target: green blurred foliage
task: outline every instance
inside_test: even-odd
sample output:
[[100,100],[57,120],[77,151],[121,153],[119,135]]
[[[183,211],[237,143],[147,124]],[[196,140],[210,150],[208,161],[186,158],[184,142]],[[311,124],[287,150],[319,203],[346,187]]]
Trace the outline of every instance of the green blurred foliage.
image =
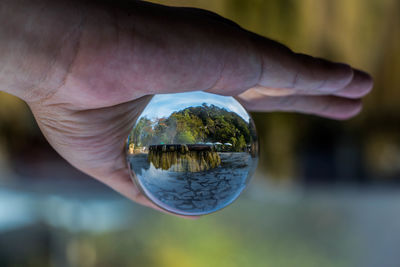
[[[65,258],[72,266],[99,267],[113,266],[176,267],[241,267],[245,266],[258,267],[294,266],[299,267],[352,267],[354,263],[350,255],[356,242],[347,236],[347,230],[344,226],[346,222],[344,214],[335,213],[334,209],[327,210],[323,205],[317,204],[288,206],[284,204],[267,204],[241,199],[233,208],[217,214],[209,215],[194,221],[151,212],[140,212],[141,216],[134,219],[134,223],[124,230],[101,233],[80,233],[75,235],[71,233],[64,233],[70,238],[66,245]],[[291,220],[294,216],[298,220]],[[241,214],[239,219],[237,213]]]

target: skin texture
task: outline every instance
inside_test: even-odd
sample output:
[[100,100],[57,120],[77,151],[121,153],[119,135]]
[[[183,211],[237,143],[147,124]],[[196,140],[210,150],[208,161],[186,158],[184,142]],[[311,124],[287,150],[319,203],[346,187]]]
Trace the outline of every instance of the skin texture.
[[52,146],[72,165],[136,202],[155,208],[138,190],[132,182],[126,165],[123,147],[126,138],[136,118],[154,94],[202,90],[218,94],[235,96],[249,111],[288,111],[312,114],[334,119],[348,119],[361,111],[361,98],[371,90],[373,83],[370,76],[345,64],[338,64],[309,56],[294,53],[283,45],[244,30],[234,23],[208,11],[186,8],[173,8],[141,2],[119,3],[71,1],[23,0],[4,0],[0,5],[0,90],[16,95],[28,103],[43,133]]

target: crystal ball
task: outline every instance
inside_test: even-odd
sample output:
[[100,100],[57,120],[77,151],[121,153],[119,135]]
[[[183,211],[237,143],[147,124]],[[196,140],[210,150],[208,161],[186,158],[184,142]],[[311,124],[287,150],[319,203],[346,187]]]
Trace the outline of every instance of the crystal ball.
[[255,170],[258,160],[258,143],[256,131],[252,118],[239,102],[232,97],[218,95],[202,92],[187,92],[185,93],[155,95],[137,119],[127,140],[126,153],[132,179],[144,195],[151,201],[161,208],[169,212],[182,215],[194,216],[207,214],[221,209],[232,203],[241,194]]

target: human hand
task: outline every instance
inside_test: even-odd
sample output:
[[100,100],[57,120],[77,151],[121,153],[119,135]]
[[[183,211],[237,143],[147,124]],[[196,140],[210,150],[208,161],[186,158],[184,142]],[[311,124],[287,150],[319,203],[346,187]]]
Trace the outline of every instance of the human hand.
[[[361,98],[372,89],[372,81],[369,75],[343,64],[338,64],[294,53],[282,45],[244,30],[235,24],[209,12],[195,9],[165,7],[142,2],[123,5],[52,1],[41,0],[34,3],[27,1],[6,1],[0,4],[0,55],[5,63],[0,69],[0,88],[21,98],[28,103],[43,133],[54,148],[75,167],[104,183],[132,200],[147,206],[156,207],[141,194],[131,180],[125,159],[124,144],[132,125],[153,94],[202,90],[218,94],[235,96],[249,111],[268,111],[281,110],[313,114],[336,119],[345,119],[356,115],[361,109]],[[10,19],[6,16],[10,8],[30,11],[29,16]]]

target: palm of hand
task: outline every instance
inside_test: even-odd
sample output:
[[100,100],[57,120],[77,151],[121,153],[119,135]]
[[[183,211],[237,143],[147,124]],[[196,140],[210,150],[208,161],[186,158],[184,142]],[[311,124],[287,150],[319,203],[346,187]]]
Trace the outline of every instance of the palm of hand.
[[48,107],[35,104],[31,105],[32,110],[42,131],[50,143],[58,153],[74,166],[85,173],[101,181],[127,197],[143,204],[150,205],[140,194],[131,181],[126,164],[124,148],[125,141],[134,122],[142,110],[151,98],[149,96],[115,106],[86,110],[74,110],[61,104]]

